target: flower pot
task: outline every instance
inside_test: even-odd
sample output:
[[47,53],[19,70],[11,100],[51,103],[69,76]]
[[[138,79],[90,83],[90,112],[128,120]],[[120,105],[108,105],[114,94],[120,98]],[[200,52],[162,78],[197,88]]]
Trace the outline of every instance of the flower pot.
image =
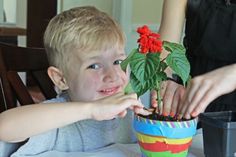
[[236,112],[228,111],[224,111],[226,112],[214,112],[204,113],[200,114],[200,120],[202,125],[203,133],[204,153],[206,157],[232,157],[236,156],[236,142],[235,144],[236,136]]
[[188,149],[191,144],[192,140],[192,136],[196,134],[197,119],[193,119],[188,121],[161,121],[144,118],[138,115],[135,115],[134,120],[134,127],[138,141],[141,151],[143,157],[186,157],[188,152]]

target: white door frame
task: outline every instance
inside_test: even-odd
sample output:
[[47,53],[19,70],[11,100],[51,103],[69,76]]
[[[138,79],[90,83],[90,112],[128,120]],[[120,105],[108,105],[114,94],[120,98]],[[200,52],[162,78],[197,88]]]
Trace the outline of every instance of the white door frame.
[[[133,0],[113,0],[113,9],[112,7],[113,13],[113,17],[118,21],[126,35],[127,40],[126,43],[126,52],[129,53],[133,48],[137,47],[137,43],[136,43],[138,36],[137,32],[136,34],[136,28],[141,24],[133,24],[132,21],[132,15],[133,11],[132,8],[133,4]],[[150,105],[150,95],[148,91],[147,93],[142,96],[141,97],[142,102],[145,106],[149,107]]]
[[4,13],[3,0],[0,0],[0,23],[1,25],[4,21],[3,15]]
[[120,24],[124,32],[127,34],[131,33],[132,27],[132,9],[133,1],[131,0],[113,0],[113,6],[112,10],[113,12],[113,16]]

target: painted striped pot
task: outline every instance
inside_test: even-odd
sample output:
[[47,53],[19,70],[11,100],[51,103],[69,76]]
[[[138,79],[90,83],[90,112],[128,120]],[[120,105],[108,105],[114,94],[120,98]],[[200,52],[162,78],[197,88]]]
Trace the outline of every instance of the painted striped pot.
[[186,157],[188,152],[188,149],[191,144],[192,140],[192,136],[196,134],[197,119],[193,119],[188,121],[179,121],[175,122],[171,121],[162,121],[152,120],[141,117],[137,115],[135,115],[134,120],[134,127],[138,141],[142,154],[143,157]]

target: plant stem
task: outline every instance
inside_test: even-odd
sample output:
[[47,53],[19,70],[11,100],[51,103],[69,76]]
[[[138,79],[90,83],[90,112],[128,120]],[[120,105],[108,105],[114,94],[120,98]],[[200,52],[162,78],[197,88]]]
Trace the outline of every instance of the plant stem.
[[161,82],[163,81],[158,81],[157,85],[155,89],[157,93],[157,97],[158,107],[157,106],[158,110],[157,108],[158,111],[156,112],[160,113],[161,111],[162,106],[160,105],[162,105],[161,101],[162,103],[161,94]]
[[162,104],[161,101],[162,103],[161,94],[161,86],[160,81],[158,86],[160,86],[158,88],[160,89],[157,91],[158,105],[159,109],[159,113],[160,113],[162,108]]
[[163,61],[168,57],[166,57],[162,59],[161,62],[165,62]]
[[161,93],[160,95],[161,91],[159,89],[157,92],[158,101],[158,105],[161,105],[161,100],[162,102],[161,97]]

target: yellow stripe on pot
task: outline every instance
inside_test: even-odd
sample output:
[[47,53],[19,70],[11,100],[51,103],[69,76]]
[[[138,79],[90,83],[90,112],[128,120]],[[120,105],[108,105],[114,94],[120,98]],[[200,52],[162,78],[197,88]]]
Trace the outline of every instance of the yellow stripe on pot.
[[138,140],[144,143],[151,143],[160,142],[164,142],[168,144],[183,144],[187,143],[191,141],[192,137],[180,139],[169,139],[164,137],[150,136],[139,133],[136,133]]

